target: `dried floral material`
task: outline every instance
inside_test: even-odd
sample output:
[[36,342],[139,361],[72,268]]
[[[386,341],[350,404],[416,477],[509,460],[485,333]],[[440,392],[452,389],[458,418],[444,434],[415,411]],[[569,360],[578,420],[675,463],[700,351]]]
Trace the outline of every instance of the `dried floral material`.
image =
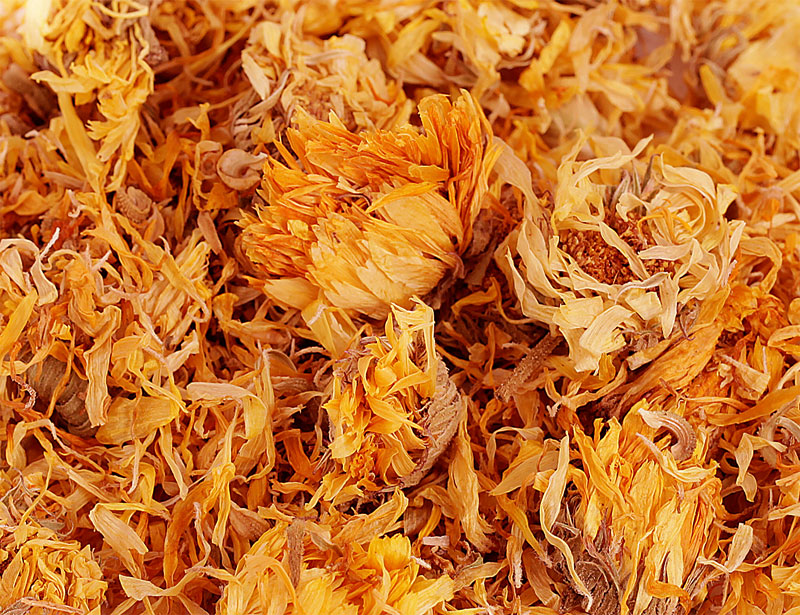
[[[692,301],[706,301],[729,282],[744,224],[739,221],[729,222],[724,214],[736,195],[731,186],[715,185],[709,176],[695,169],[669,166],[660,158],[651,164],[643,181],[634,165],[648,143],[642,140],[633,151],[581,162],[574,160],[586,142],[580,140],[558,168],[559,183],[552,209],[545,210],[537,201],[527,201],[524,221],[497,254],[499,264],[505,269],[520,301],[523,313],[546,325],[557,327],[568,343],[570,358],[579,372],[597,370],[602,356],[626,348],[626,332],[632,337],[653,329],[661,340],[669,338],[676,331],[678,312]],[[632,175],[621,172],[628,164],[634,164]],[[595,146],[599,149],[613,146],[611,141]],[[615,147],[625,152],[624,143],[616,142]]]
[[[366,514],[356,514],[344,522],[332,538],[333,544],[343,549],[350,544],[366,544],[375,538],[385,534],[397,526],[397,522],[407,509],[408,501],[401,491],[396,490],[391,498],[371,512]],[[340,522],[346,519],[340,517]]]
[[[350,131],[389,129],[406,121],[413,108],[398,83],[386,76],[380,62],[367,56],[365,40],[348,34],[321,39],[311,35],[299,36],[297,29],[298,14],[293,20],[287,13],[281,21],[264,21],[255,26],[251,32],[246,49],[241,53],[242,69],[256,95],[243,99],[236,110],[233,128],[235,142],[245,146],[270,141],[295,124],[297,114],[304,112],[320,120],[326,120],[332,111]],[[305,18],[309,15],[309,6],[305,6]]]
[[142,230],[151,217],[154,209],[154,202],[148,195],[141,190],[130,185],[126,189],[117,191],[114,196],[114,204],[120,213],[130,220],[134,227]]
[[0,559],[2,566],[0,607],[11,612],[17,607],[20,613],[42,614],[47,612],[66,613],[99,613],[104,600],[108,584],[104,579],[101,567],[92,555],[90,547],[73,540],[62,541],[56,532],[34,523],[26,522],[12,526],[6,525],[12,520],[5,518],[3,535],[0,539]]
[[75,372],[67,373],[67,366],[52,357],[48,357],[43,363],[28,370],[33,377],[30,384],[35,394],[34,406],[45,415],[51,409],[64,423],[68,431],[79,436],[86,436],[94,434],[86,409],[85,401],[86,395],[86,381],[81,379]]
[[492,546],[490,536],[492,527],[481,515],[480,506],[480,493],[481,489],[479,475],[474,468],[474,457],[464,423],[461,423],[453,445],[453,456],[449,469],[449,481],[448,489],[451,504],[457,518],[461,525],[466,539],[480,551],[484,552],[489,551]]
[[434,393],[425,410],[426,415],[425,426],[427,445],[423,455],[424,460],[418,463],[412,473],[402,478],[403,487],[412,487],[419,483],[427,474],[439,458],[447,449],[455,435],[465,407],[457,388],[449,377],[448,371],[443,362],[438,362]]
[[286,529],[286,542],[288,554],[287,558],[289,566],[290,577],[292,584],[296,589],[299,585],[303,555],[303,539],[305,532],[304,523],[300,520],[296,520]]
[[644,2],[409,1],[5,0],[0,3],[0,581],[2,614],[289,613],[706,615],[800,613],[800,367],[800,161],[798,157],[798,8],[791,0]]
[[28,106],[40,119],[45,120],[49,118],[56,105],[52,91],[34,82],[21,66],[12,63],[5,71],[1,78],[4,84],[12,91],[19,94],[24,99]]
[[296,589],[291,583],[287,558],[286,524],[279,523],[264,534],[243,557],[235,574],[228,584],[218,608],[223,612],[246,614],[268,612],[275,609],[288,613],[360,613],[377,614],[389,611],[409,615],[428,613],[453,596],[453,581],[447,576],[432,581],[421,575],[419,566],[412,556],[411,545],[407,538],[397,535],[373,538],[367,545],[354,544],[342,561],[342,554],[317,544],[313,539],[307,539]]
[[[732,101],[727,93],[722,93],[720,100],[729,104],[735,102],[739,108],[739,123],[743,129],[764,127],[791,147],[796,146],[800,128],[800,118],[789,101],[796,95],[797,60],[798,51],[790,35],[792,27],[800,18],[796,8],[787,4],[780,13],[773,8],[754,18],[740,9],[742,18],[746,15],[748,23],[743,29],[743,36],[749,39],[748,44],[739,46],[734,61],[725,69],[723,91],[727,92],[728,85],[734,93]],[[704,84],[708,83],[710,91],[713,78],[709,71],[701,74]],[[762,69],[753,73],[753,67],[760,65]]]
[[[86,1],[71,2],[63,1],[49,2],[35,10],[26,11],[23,32],[31,50],[41,54],[47,68],[31,75],[33,80],[49,87],[56,95],[63,118],[57,134],[69,148],[69,154],[78,161],[86,179],[95,189],[105,188],[107,180],[110,190],[120,187],[124,177],[126,163],[132,159],[140,121],[139,110],[153,90],[154,76],[150,65],[143,59],[150,47],[137,20],[147,14],[146,5],[121,4],[118,9],[109,9],[100,4]],[[78,106],[91,105],[96,109],[96,118],[84,122],[78,112]]]
[[[543,492],[541,503],[542,532],[553,548],[550,554],[552,568],[568,585],[554,588],[564,604],[581,605],[587,612],[642,613],[682,605],[685,610],[702,603],[708,590],[691,584],[693,575],[703,571],[697,558],[706,557],[709,549],[716,552],[719,529],[712,523],[716,513],[706,505],[719,495],[720,482],[713,478],[714,468],[692,463],[679,469],[672,458],[654,445],[645,445],[640,432],[647,426],[640,417],[642,412],[658,415],[658,411],[641,406],[629,413],[621,425],[614,420],[607,423],[605,435],[595,441],[576,428],[573,445],[564,438],[558,447],[558,461],[539,461],[549,478],[545,480],[519,474],[521,490],[527,484]],[[583,469],[569,467],[570,449],[582,461]],[[708,582],[716,574],[708,570],[704,576]],[[618,596],[615,601],[608,603],[608,594]],[[677,499],[679,493],[692,496]]]
[[321,296],[332,305],[377,318],[385,317],[393,303],[409,308],[413,296],[431,292],[447,272],[459,268],[459,254],[470,245],[473,223],[484,204],[488,179],[499,151],[491,145],[491,130],[477,103],[466,94],[451,102],[443,96],[432,96],[418,105],[422,131],[408,125],[392,131],[350,133],[337,117],[326,123],[303,114],[297,118],[298,128],[286,131],[288,140],[304,171],[291,156],[283,163],[271,158],[265,164],[263,186],[268,203],[243,221],[243,242],[247,255],[268,277],[263,288],[280,302],[302,309],[307,305],[303,298]]
[[508,379],[498,388],[498,396],[502,399],[506,401],[511,398],[516,388],[524,385],[526,381],[530,379],[536,369],[541,367],[542,364],[557,346],[560,342],[559,337],[548,334],[538,342],[525,356]]
[[335,367],[331,399],[323,406],[330,421],[329,455],[342,472],[329,472],[323,479],[320,495],[327,500],[340,502],[399,483],[408,487],[420,482],[449,445],[464,411],[464,403],[457,389],[448,376],[448,370],[436,353],[433,335],[433,310],[419,302],[411,311],[395,307],[386,322],[384,336],[367,336],[347,351]]
[[245,191],[255,187],[261,180],[260,170],[262,158],[237,149],[232,149],[225,152],[220,156],[217,162],[217,172],[220,178],[228,187],[238,191]]
[[639,409],[639,414],[648,426],[657,429],[662,427],[668,430],[675,436],[676,440],[670,450],[677,461],[685,461],[691,457],[697,445],[697,439],[692,426],[683,418],[668,412],[663,411],[657,412]]

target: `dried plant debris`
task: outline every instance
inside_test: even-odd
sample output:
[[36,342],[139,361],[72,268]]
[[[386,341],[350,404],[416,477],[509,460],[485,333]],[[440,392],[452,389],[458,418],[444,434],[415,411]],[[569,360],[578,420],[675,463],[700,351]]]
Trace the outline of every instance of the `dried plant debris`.
[[51,407],[57,422],[61,421],[66,430],[80,436],[95,435],[86,410],[86,395],[87,383],[74,372],[68,373],[67,366],[52,357],[48,357],[45,361],[29,369],[29,373],[33,375],[31,388],[35,398],[34,407],[46,415],[50,413]]
[[800,613],[800,534],[800,132],[800,8],[788,1],[589,2],[300,0],[0,0],[0,614],[467,614],[716,615]]

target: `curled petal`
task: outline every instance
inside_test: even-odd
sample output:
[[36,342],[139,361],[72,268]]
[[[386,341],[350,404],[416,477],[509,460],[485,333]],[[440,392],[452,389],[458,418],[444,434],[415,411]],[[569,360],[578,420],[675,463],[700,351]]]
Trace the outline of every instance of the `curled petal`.
[[256,186],[261,178],[261,167],[264,156],[255,156],[239,149],[233,149],[225,152],[221,155],[216,165],[217,173],[224,183],[229,187],[238,191],[246,191]]
[[639,414],[647,425],[655,429],[664,428],[674,435],[677,441],[670,449],[676,461],[684,461],[690,458],[694,452],[697,444],[697,437],[691,424],[683,417],[667,411],[656,411],[640,410]]

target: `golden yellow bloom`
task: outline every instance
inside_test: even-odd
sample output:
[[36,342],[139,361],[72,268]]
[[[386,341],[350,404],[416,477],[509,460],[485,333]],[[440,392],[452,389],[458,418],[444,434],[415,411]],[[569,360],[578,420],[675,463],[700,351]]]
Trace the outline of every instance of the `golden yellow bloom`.
[[[300,36],[296,23],[300,16],[290,19],[288,14],[281,22],[265,21],[252,28],[247,47],[242,53],[242,68],[253,89],[253,93],[237,104],[233,128],[234,138],[239,147],[250,148],[254,143],[269,142],[282,135],[284,130],[293,125],[297,113],[306,112],[319,120],[326,120],[331,111],[352,131],[387,129],[406,123],[413,107],[398,83],[386,77],[379,62],[367,57],[364,40],[351,35],[337,36],[321,39],[307,34]],[[304,13],[308,14],[310,8],[306,4]]]
[[[752,544],[752,528],[740,524],[732,540],[722,539],[720,527],[714,522],[722,483],[715,477],[716,465],[703,462],[709,433],[697,429],[684,418],[640,402],[628,414],[621,425],[615,420],[603,422],[604,436],[591,438],[578,427],[561,441],[532,439],[524,442],[500,482],[491,492],[513,521],[519,540],[511,540],[507,547],[514,583],[530,582],[538,596],[558,596],[562,610],[580,607],[588,612],[642,615],[696,604],[706,598],[709,581],[738,569]],[[532,576],[521,567],[523,552],[532,547],[558,579],[540,575]],[[538,502],[543,544],[534,537],[539,530],[528,525],[524,512],[530,500]],[[572,465],[570,457],[582,460],[579,468]],[[670,434],[676,443],[667,449]],[[599,418],[594,431],[602,427]],[[541,491],[541,500],[532,496]]]
[[[709,175],[694,168],[669,166],[660,156],[653,159],[647,170],[638,158],[648,143],[642,140],[631,153],[619,139],[597,139],[593,146],[603,155],[583,162],[576,159],[586,141],[580,140],[558,168],[558,183],[552,209],[546,210],[530,197],[522,223],[497,252],[497,261],[506,272],[520,302],[524,314],[559,331],[566,339],[576,371],[596,371],[603,355],[621,350],[630,341],[625,338],[626,333],[639,342],[645,334],[657,341],[669,338],[679,330],[678,312],[711,297],[728,283],[733,270],[734,258],[745,223],[726,219],[725,212],[736,196],[732,186],[715,184]],[[635,166],[632,174],[622,169],[631,164]],[[642,351],[653,344],[643,343]]]
[[[412,557],[410,540],[402,535],[381,537],[345,544],[330,538],[330,532],[315,524],[298,520],[288,527],[285,521],[279,522],[262,536],[241,559],[236,572],[227,585],[217,610],[234,615],[252,615],[269,612],[315,615],[377,615],[388,612],[403,615],[425,615],[453,595],[453,581],[447,576],[427,580],[420,574],[419,565]],[[300,538],[286,538],[293,534]]]
[[603,0],[559,2],[481,0],[0,0],[0,554],[0,615],[104,614],[279,615],[564,615],[800,615],[800,54],[797,0]]
[[366,491],[378,491],[389,485],[401,484],[408,486],[419,482],[444,450],[454,435],[463,411],[463,402],[457,390],[448,377],[447,369],[435,350],[433,335],[433,309],[419,302],[411,311],[395,307],[386,322],[384,335],[363,338],[340,359],[336,368],[331,399],[324,406],[330,421],[330,456],[340,470],[324,475],[319,496],[335,502],[346,501]]
[[89,546],[82,546],[77,540],[61,540],[56,532],[33,522],[27,521],[16,527],[7,526],[8,519],[4,513],[4,526],[0,540],[0,591],[0,607],[9,612],[24,612],[38,615],[50,612],[79,612],[91,615],[99,615],[107,587],[100,566],[93,556]]
[[[67,148],[67,155],[71,162],[79,165],[87,182],[96,190],[120,188],[125,176],[127,162],[132,159],[140,125],[139,110],[153,91],[154,75],[148,60],[155,43],[147,22],[148,4],[118,3],[118,11],[91,0],[43,0],[25,12],[25,19],[21,28],[30,49],[42,55],[48,68],[34,73],[32,79],[50,87],[56,96],[62,114],[50,128]],[[78,109],[89,104],[96,109],[96,118],[84,121]]]
[[490,125],[472,98],[464,94],[454,102],[441,95],[429,97],[419,104],[422,131],[408,125],[395,130],[352,133],[334,116],[326,123],[305,114],[297,114],[297,129],[287,130],[289,144],[299,160],[286,156],[286,165],[272,158],[265,163],[263,186],[268,203],[243,219],[243,241],[247,255],[268,277],[264,284],[265,291],[279,301],[301,309],[321,294],[329,304],[376,318],[385,318],[392,303],[409,308],[413,296],[429,293],[448,271],[459,267],[459,255],[470,244],[473,225],[487,194],[487,177],[496,160],[498,149],[492,145]]

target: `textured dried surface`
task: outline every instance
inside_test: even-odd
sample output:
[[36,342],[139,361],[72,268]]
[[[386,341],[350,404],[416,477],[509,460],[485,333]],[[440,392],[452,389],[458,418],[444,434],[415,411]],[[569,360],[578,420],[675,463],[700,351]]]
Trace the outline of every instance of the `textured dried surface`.
[[771,615],[800,613],[800,110],[800,9],[794,0],[569,1],[475,0],[0,0],[0,581],[0,615],[300,614]]

